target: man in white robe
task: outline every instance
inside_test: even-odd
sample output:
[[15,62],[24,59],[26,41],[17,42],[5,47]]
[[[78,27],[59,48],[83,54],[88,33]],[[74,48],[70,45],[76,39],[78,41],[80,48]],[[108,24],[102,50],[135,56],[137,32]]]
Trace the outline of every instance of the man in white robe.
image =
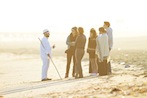
[[[51,50],[52,50],[49,42],[48,39],[50,35],[50,32],[46,29],[44,30],[43,31],[44,36],[41,40],[40,47],[40,53],[43,64],[42,67],[42,81],[52,80],[49,78],[47,78],[47,74],[50,62],[50,58],[52,57]],[[53,48],[55,47],[54,45]]]

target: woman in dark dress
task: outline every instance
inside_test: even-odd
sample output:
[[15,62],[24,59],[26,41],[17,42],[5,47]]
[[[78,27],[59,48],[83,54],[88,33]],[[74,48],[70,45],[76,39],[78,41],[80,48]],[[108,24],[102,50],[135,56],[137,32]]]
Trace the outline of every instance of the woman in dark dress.
[[96,42],[97,34],[94,28],[93,27],[90,31],[90,35],[88,43],[88,47],[87,51],[89,54],[89,74],[90,72],[92,76],[97,76],[98,70],[97,58],[96,53]]

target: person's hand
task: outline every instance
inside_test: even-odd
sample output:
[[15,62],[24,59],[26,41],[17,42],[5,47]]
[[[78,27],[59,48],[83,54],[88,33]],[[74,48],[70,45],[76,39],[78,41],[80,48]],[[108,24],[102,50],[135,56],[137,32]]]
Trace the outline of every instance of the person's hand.
[[103,61],[102,58],[99,58],[99,62],[102,62]]
[[71,42],[71,46],[75,46],[75,42]]
[[48,57],[50,57],[50,54],[47,54]]
[[111,51],[111,48],[109,48],[109,51]]
[[55,45],[53,45],[52,47],[54,50],[55,46]]

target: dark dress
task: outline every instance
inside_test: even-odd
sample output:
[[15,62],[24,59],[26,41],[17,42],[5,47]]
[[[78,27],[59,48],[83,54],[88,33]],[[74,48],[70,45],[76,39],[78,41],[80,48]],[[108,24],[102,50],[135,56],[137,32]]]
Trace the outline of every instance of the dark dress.
[[[88,44],[88,48],[87,51],[89,54],[89,58],[95,58],[96,57],[95,53],[96,47],[96,38],[91,39],[93,38],[89,38]],[[89,50],[89,48],[92,49],[94,50]]]
[[[96,58],[96,38],[89,38],[88,42],[88,46],[87,53],[89,53],[89,73],[92,73],[92,68],[91,64],[90,59],[92,59]],[[95,49],[93,50],[89,50],[89,48],[91,49]]]

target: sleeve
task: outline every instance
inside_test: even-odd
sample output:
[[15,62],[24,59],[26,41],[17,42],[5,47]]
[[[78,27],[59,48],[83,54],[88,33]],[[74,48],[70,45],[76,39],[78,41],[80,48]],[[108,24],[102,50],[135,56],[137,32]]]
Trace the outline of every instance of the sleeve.
[[75,44],[75,46],[76,48],[79,42],[79,35],[76,39]]
[[105,48],[106,46],[105,50],[106,49],[105,51],[107,52],[105,52],[108,58],[110,51],[109,47],[110,49],[108,41],[108,36],[106,36],[106,41],[105,39],[106,43],[105,46],[106,44]]
[[100,50],[99,47],[98,36],[96,39],[96,52],[99,58],[99,54]]
[[43,49],[48,56],[48,53],[51,57],[51,48],[49,42],[46,40],[42,40],[42,43],[44,48]]
[[102,40],[103,40],[102,36],[98,38],[97,41],[97,46],[98,50],[97,48],[98,52],[98,56],[101,62],[102,60],[103,62],[102,49],[102,42],[103,44]]
[[51,47],[49,42],[46,42],[46,50],[48,54],[52,57],[51,51]]
[[66,43],[67,45],[71,46],[72,44],[70,41],[70,34],[67,38]]
[[113,44],[113,38],[112,29],[109,29],[108,33],[109,31],[108,39],[109,43],[109,47],[112,48]]
[[88,39],[88,42],[87,53],[89,53],[89,49],[90,39]]

